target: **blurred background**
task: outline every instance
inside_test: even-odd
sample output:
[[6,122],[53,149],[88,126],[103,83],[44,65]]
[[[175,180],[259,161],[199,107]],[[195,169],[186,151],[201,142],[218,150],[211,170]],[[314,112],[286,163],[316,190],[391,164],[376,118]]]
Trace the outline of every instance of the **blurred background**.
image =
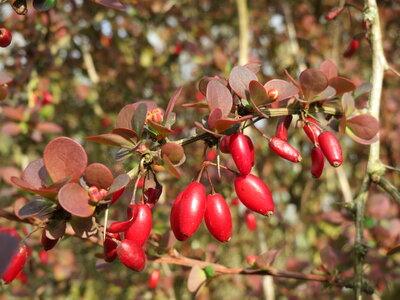
[[[82,137],[111,132],[118,112],[124,105],[141,100],[153,100],[164,109],[176,89],[182,86],[183,90],[175,109],[177,116],[173,138],[178,139],[194,134],[193,121],[200,121],[206,110],[184,107],[180,104],[200,101],[197,84],[202,77],[218,75],[226,77],[239,60],[239,23],[237,1],[191,0],[120,1],[127,5],[126,13],[101,6],[89,0],[58,1],[55,7],[46,12],[35,11],[29,3],[27,16],[18,16],[7,3],[0,6],[0,26],[12,30],[13,40],[9,47],[0,49],[0,70],[14,78],[7,88],[8,95],[0,104],[0,209],[11,208],[20,197],[31,198],[32,194],[18,190],[10,184],[9,177],[18,175],[30,161],[40,158],[45,145],[56,136],[67,136],[82,142],[88,154],[89,162],[102,162],[118,174],[138,162],[117,163],[113,158],[114,149],[83,141]],[[303,163],[295,165],[279,158],[269,151],[265,140],[256,135],[252,138],[256,148],[256,171],[272,190],[277,209],[273,218],[257,217],[257,228],[253,230],[246,225],[244,206],[230,202],[236,197],[229,174],[225,173],[220,181],[214,173],[217,191],[223,194],[230,205],[234,221],[233,237],[228,244],[220,244],[210,235],[204,225],[189,241],[175,245],[179,252],[190,257],[219,263],[230,267],[247,266],[246,255],[258,255],[268,250],[279,250],[274,266],[280,269],[319,274],[330,272],[352,277],[354,229],[351,214],[343,208],[344,198],[356,195],[366,168],[368,146],[357,144],[346,136],[340,137],[345,159],[340,171],[327,167],[319,180],[312,179],[310,172],[310,144],[301,130],[291,127],[289,142],[303,154]],[[318,68],[323,59],[331,59],[337,64],[340,74],[360,84],[369,81],[371,74],[371,53],[362,19],[363,1],[353,0],[335,20],[327,21],[325,16],[345,1],[303,1],[266,1],[247,1],[249,17],[249,61],[261,63],[260,83],[275,78],[285,79],[285,68],[295,79],[304,68]],[[187,289],[188,268],[149,262],[144,272],[134,273],[117,261],[105,268],[96,268],[96,254],[103,249],[78,238],[65,238],[46,255],[42,253],[38,233],[32,235],[28,242],[32,248],[32,256],[19,281],[0,288],[0,299],[190,299],[194,296]],[[400,290],[398,254],[387,256],[387,250],[399,244],[400,227],[399,206],[377,188],[372,190],[367,205],[366,240],[369,247],[367,276],[376,288],[375,299],[394,299]],[[207,283],[196,296],[201,299],[353,299],[352,290],[324,286],[320,283],[254,276],[220,276]],[[382,100],[381,127],[381,159],[387,165],[398,168],[400,164],[400,92],[399,77],[388,71],[385,76]],[[154,233],[162,234],[169,230],[169,213],[171,202],[192,179],[201,166],[204,148],[201,141],[185,148],[188,159],[182,167],[183,175],[178,181],[162,171],[158,176],[165,189],[162,198],[154,211]],[[379,1],[384,50],[391,66],[400,70],[400,5],[398,1]],[[0,219],[0,225],[17,228],[21,234],[30,232],[33,226]],[[155,289],[147,288],[148,276],[155,268],[161,271],[161,280]],[[110,212],[113,220],[124,218],[126,202],[122,199]],[[350,57],[342,57],[352,39],[359,39],[359,49]],[[272,119],[263,125],[263,132],[274,134],[276,121]],[[400,185],[399,172],[389,170],[387,176],[396,186]],[[357,109],[364,111],[369,97],[365,94],[357,99]],[[230,157],[222,154],[224,164],[233,165]],[[215,153],[211,152],[207,159],[215,160]]]

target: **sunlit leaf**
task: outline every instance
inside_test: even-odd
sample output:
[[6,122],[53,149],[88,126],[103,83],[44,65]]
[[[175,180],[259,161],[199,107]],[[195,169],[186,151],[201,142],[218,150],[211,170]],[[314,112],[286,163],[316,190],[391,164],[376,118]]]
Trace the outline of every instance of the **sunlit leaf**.
[[223,78],[217,77],[219,76],[215,76],[213,77],[205,77],[201,79],[200,80],[198,86],[199,91],[205,96],[206,96],[207,91],[207,87],[208,83],[212,80],[216,80],[218,81],[225,86],[229,85],[228,84],[227,80]]
[[246,64],[243,66],[247,68],[255,74],[259,73],[261,68],[261,63],[255,62],[251,62]]
[[220,118],[222,119],[217,120],[215,126],[217,131],[221,133],[228,129],[230,127],[235,124],[238,124],[245,121],[250,119],[253,118],[253,115],[249,115],[236,119]]
[[352,117],[348,118],[346,124],[351,130],[354,134],[363,139],[368,140],[372,139],[379,132],[379,128],[380,128],[378,120],[372,116],[368,114],[362,114]]
[[46,198],[50,198],[54,197],[57,193],[59,191],[55,190],[45,189],[44,188],[40,189],[36,189],[31,186],[30,185],[30,184],[25,181],[21,179],[16,177],[12,177],[11,180],[12,183],[16,185],[20,188],[24,190],[30,191],[37,194],[42,196]]
[[320,70],[314,69],[307,69],[300,74],[299,79],[302,91],[304,95],[304,100],[311,100],[320,93],[325,90],[328,85],[328,80],[326,76]]
[[328,80],[329,80],[334,77],[337,77],[338,75],[337,67],[333,61],[329,59],[327,59],[322,62],[320,66],[320,70],[324,73]]
[[257,81],[257,76],[251,71],[248,68],[240,66],[235,66],[230,73],[229,80],[229,84],[236,94],[240,97],[244,99],[246,99],[249,93],[249,87],[250,81],[255,80]]
[[216,120],[217,121],[222,118],[222,114],[221,109],[217,108],[213,108],[215,109],[211,110],[210,115],[208,116],[207,123],[209,129],[213,130],[215,129]]
[[161,147],[161,156],[166,155],[173,164],[179,163],[181,159],[185,156],[184,150],[182,146],[174,142],[168,142]]
[[343,77],[334,77],[329,80],[328,84],[336,90],[336,94],[339,95],[341,95],[347,92],[351,92],[351,91],[355,90],[356,86],[353,81]]
[[172,112],[176,102],[178,99],[182,91],[182,87],[181,87],[177,89],[174,94],[169,101],[168,104],[167,108],[165,112],[164,121],[164,126],[165,124],[168,128],[169,120],[170,116]]
[[364,139],[361,138],[354,134],[350,128],[348,127],[346,127],[345,131],[347,135],[351,138],[356,142],[361,144],[368,145],[372,144],[378,141],[378,136],[374,136],[374,137],[368,140]]
[[370,83],[362,83],[362,84],[358,86],[354,92],[354,97],[355,99],[362,95],[366,93],[369,93],[372,89],[372,84]]
[[85,180],[89,187],[91,186],[95,186],[100,189],[108,189],[112,184],[114,180],[113,174],[112,173],[108,167],[103,164],[99,163],[91,163],[86,169],[84,173],[84,176]]
[[355,109],[355,103],[354,99],[350,93],[344,93],[341,98],[342,108],[343,106],[343,112],[346,117],[350,116],[354,111]]
[[84,137],[84,139],[93,142],[110,146],[115,146],[130,149],[134,147],[134,144],[130,141],[118,134],[112,133],[106,133],[108,134],[95,135],[97,136]]
[[259,82],[255,80],[251,80],[249,86],[250,97],[256,105],[261,105],[265,104],[268,98],[268,95],[266,90],[263,85]]
[[276,89],[278,92],[278,98],[274,101],[277,102],[282,101],[290,98],[298,94],[299,93],[299,89],[294,85],[284,80],[278,79],[272,79],[264,84],[264,87],[267,91],[271,89]]
[[208,83],[207,88],[206,97],[208,105],[211,111],[216,108],[220,109],[223,117],[227,116],[230,112],[233,104],[233,101],[231,93],[226,86],[222,84],[217,80],[212,80]]
[[189,291],[193,293],[194,292],[198,290],[199,288],[205,281],[207,279],[206,274],[199,266],[195,265],[196,266],[193,266],[189,274],[187,285]]
[[169,134],[173,133],[173,130],[158,123],[151,120],[148,120],[147,122],[148,126],[154,130],[159,134],[161,138],[163,138]]
[[137,140],[138,136],[137,136],[136,132],[128,128],[116,128],[112,130],[112,133],[119,135],[128,140],[132,142],[133,144],[137,142]]
[[27,167],[24,170],[22,174],[21,179],[27,182],[32,187],[36,189],[38,189],[42,188],[47,180],[48,180],[49,176],[45,167],[42,159],[38,159],[29,163]]
[[60,204],[65,210],[69,212],[73,215],[80,217],[88,217],[92,215],[96,207],[89,204],[89,196],[88,192],[77,183],[68,183],[62,187],[58,193],[58,199]]

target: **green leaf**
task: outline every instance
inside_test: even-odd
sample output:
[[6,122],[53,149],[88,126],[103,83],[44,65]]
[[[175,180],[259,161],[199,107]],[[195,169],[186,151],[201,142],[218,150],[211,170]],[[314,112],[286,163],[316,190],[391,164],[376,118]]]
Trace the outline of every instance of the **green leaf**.
[[211,278],[215,276],[215,270],[214,266],[210,265],[207,266],[203,269],[207,277],[207,278]]
[[364,227],[368,229],[372,228],[376,225],[377,221],[372,217],[365,217],[364,222]]

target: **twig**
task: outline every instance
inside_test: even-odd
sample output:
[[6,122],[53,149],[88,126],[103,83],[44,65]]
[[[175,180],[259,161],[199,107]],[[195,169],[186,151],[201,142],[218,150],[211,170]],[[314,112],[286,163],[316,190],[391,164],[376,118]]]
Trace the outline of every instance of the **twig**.
[[247,4],[247,0],[236,0],[237,10],[238,8],[239,24],[239,65],[244,65],[248,63],[249,51],[249,22]]
[[[386,178],[382,176],[380,176],[378,180],[376,182],[383,190],[399,203],[400,203],[400,193],[398,189]],[[374,181],[375,183],[375,180]]]

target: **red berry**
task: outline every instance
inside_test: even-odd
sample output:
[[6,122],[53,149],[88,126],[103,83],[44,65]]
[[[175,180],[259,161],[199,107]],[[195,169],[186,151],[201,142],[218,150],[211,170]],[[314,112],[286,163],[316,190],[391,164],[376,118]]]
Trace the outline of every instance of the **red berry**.
[[121,221],[113,222],[107,230],[107,232],[112,233],[116,233],[125,232],[130,226],[132,222],[133,224],[133,220],[130,220],[126,221]]
[[231,200],[230,205],[233,206],[238,206],[239,202],[239,199],[237,198],[235,198]]
[[347,58],[351,58],[355,53],[358,50],[359,46],[359,41],[355,39],[352,39],[350,42],[348,47],[343,54],[343,57]]
[[41,263],[43,265],[47,265],[48,263],[48,255],[47,251],[43,250],[42,249],[39,253],[40,264]]
[[212,161],[216,158],[217,154],[216,150],[215,149],[211,149],[207,154],[206,156],[206,160],[211,161]]
[[311,151],[312,164],[311,169],[311,173],[314,178],[319,178],[321,175],[323,171],[324,167],[324,159],[325,161],[324,155],[320,147],[313,147]]
[[252,213],[248,211],[245,214],[245,219],[247,227],[250,231],[255,231],[257,227],[257,221],[256,216]]
[[321,129],[320,131],[318,120],[317,122],[314,118],[308,117],[306,118],[305,119],[305,124],[303,127],[304,132],[305,132],[310,140],[313,144],[316,144],[318,140],[318,137],[321,133]]
[[343,159],[342,154],[342,150],[340,145],[337,139],[332,133],[328,131],[324,131],[324,132],[320,134],[318,138],[319,144],[323,153],[329,162],[333,167],[339,167],[342,163]]
[[147,240],[150,234],[152,226],[152,213],[148,205],[144,204],[137,204],[138,211],[136,217],[129,227],[125,233],[125,239],[131,240],[135,242],[138,246],[143,246]]
[[247,263],[251,266],[254,266],[257,258],[257,256],[253,255],[248,255],[246,258]]
[[274,209],[274,205],[273,201],[272,196],[268,187],[260,178],[251,174],[246,175],[241,175],[236,177],[234,181],[235,189],[237,195],[240,201],[249,209],[260,214],[265,215],[273,213]]
[[110,263],[114,261],[116,259],[117,255],[117,249],[118,245],[116,241],[112,240],[114,239],[121,240],[120,234],[116,233],[107,233],[107,235],[104,241],[103,247],[104,253],[104,259],[105,261]]
[[46,234],[46,230],[45,229],[42,231],[41,240],[41,245],[42,245],[44,250],[47,251],[52,250],[50,249],[54,248],[57,243],[59,239],[53,239],[49,238]]
[[182,196],[179,212],[179,225],[181,233],[186,236],[191,236],[197,229],[201,223],[205,213],[206,205],[206,194],[204,186],[198,182],[192,182],[185,190]]
[[230,136],[223,136],[220,140],[219,144],[219,148],[222,153],[230,153]]
[[269,89],[268,92],[268,98],[271,100],[276,100],[279,96],[279,91],[277,89],[273,88],[271,89]]
[[174,202],[170,214],[170,222],[171,228],[177,240],[182,241],[186,240],[188,237],[184,235],[181,231],[179,222],[180,206],[182,198],[183,195],[185,190],[183,190],[178,196]]
[[26,246],[20,246],[18,251],[12,258],[5,272],[3,273],[2,278],[3,279],[5,283],[9,283],[14,280],[22,269],[27,260],[28,256],[28,247]]
[[278,121],[276,132],[275,136],[285,141],[287,141],[288,137],[288,130],[292,120],[292,115],[288,115],[286,116],[282,116]]
[[230,135],[230,150],[233,159],[238,169],[242,175],[246,175],[250,173],[254,163],[254,148],[250,138],[240,133]]
[[148,287],[152,289],[156,288],[158,284],[160,277],[160,271],[158,270],[153,270],[149,277],[148,282]]
[[121,262],[126,266],[131,269],[135,271],[141,271],[145,268],[146,262],[146,256],[142,247],[138,246],[135,242],[130,240],[125,239],[117,246],[117,255]]
[[206,225],[209,231],[218,241],[223,242],[227,242],[231,238],[232,230],[232,219],[230,211],[228,206],[224,198],[219,194],[216,194],[207,196],[206,209],[204,217]]
[[331,11],[327,14],[325,15],[325,19],[328,21],[334,20],[342,11],[342,9],[338,8],[335,9]]
[[292,162],[299,162],[303,159],[302,158],[299,152],[288,143],[287,142],[276,137],[274,137],[270,139],[269,144],[270,149],[275,153],[283,158]]
[[0,28],[0,47],[5,47],[9,46],[12,40],[12,36],[11,31],[5,28]]
[[112,197],[111,204],[114,204],[121,196],[125,190],[125,188],[123,188],[119,190],[112,194]]

